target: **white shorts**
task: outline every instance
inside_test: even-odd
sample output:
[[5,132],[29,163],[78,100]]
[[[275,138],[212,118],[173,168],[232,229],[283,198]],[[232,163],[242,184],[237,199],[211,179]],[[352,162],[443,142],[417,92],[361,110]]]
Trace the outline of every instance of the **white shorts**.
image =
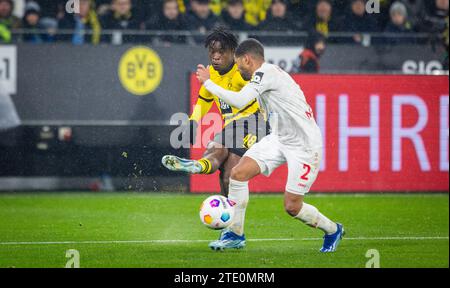
[[253,159],[257,162],[263,175],[270,176],[274,170],[283,164],[287,163],[288,167],[288,178],[286,188],[287,192],[299,195],[304,195],[309,192],[319,173],[322,156],[322,148],[307,149],[300,147],[291,146],[280,143],[277,136],[272,134],[265,137],[259,142],[253,145],[244,155]]

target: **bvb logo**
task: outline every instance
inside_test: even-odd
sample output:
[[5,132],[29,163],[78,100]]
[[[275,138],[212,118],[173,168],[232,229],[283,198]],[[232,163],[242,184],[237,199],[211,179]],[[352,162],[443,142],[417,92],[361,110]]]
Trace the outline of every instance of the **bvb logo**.
[[160,85],[163,75],[163,66],[160,58],[156,52],[149,48],[141,46],[129,49],[122,57],[119,64],[118,74],[123,87],[132,94],[140,96],[146,95],[154,91]]

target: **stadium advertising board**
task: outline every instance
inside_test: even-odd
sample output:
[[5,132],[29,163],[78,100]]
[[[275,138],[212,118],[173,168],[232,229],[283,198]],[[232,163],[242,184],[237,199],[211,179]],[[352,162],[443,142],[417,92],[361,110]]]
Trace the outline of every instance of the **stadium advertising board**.
[[[449,101],[449,85],[447,76],[426,76],[336,75],[295,75],[294,79],[300,84],[315,114],[315,118],[323,133],[324,145],[324,157],[319,176],[313,187],[313,191],[330,192],[346,192],[359,191],[368,192],[389,191],[393,192],[420,191],[448,191],[449,175],[449,129],[448,125]],[[284,191],[288,169],[284,166],[277,170],[268,178],[261,176],[251,181],[250,188],[252,192],[277,192]],[[191,192],[219,192],[219,183],[216,175],[197,175],[191,177]],[[195,77],[191,77],[191,105],[195,104],[199,85]],[[201,158],[204,148],[191,149],[191,158]],[[212,126],[206,122],[202,129],[220,130],[220,122]]]

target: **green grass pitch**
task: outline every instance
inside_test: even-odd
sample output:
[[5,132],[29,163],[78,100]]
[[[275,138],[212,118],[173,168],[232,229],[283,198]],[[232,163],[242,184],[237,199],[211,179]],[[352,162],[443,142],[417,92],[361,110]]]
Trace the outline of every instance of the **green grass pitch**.
[[265,267],[364,267],[369,259],[366,255],[368,250],[375,249],[380,253],[380,267],[449,267],[449,194],[380,194],[308,195],[306,201],[316,206],[325,214],[346,226],[347,234],[336,253],[324,255],[319,253],[322,233],[291,218],[284,212],[282,195],[251,195],[246,222],[247,247],[242,250],[219,252],[210,251],[207,245],[209,240],[215,240],[219,233],[205,228],[199,220],[198,211],[201,202],[208,195],[192,195],[168,193],[151,194],[117,193],[78,193],[20,194],[0,194],[0,267],[65,267],[67,260],[66,251],[73,248],[80,252],[80,267],[175,267],[179,268],[196,267],[258,268]]

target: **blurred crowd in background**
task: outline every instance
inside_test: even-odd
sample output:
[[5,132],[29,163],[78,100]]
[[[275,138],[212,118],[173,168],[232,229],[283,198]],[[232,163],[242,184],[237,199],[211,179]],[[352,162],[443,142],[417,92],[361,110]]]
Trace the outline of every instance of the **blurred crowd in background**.
[[[380,13],[368,13],[366,0],[30,0],[0,0],[0,43],[10,43],[16,41],[14,34],[15,29],[26,29],[27,33],[20,34],[19,41],[38,43],[58,41],[69,41],[75,44],[97,44],[103,41],[111,41],[112,34],[101,33],[107,31],[123,31],[127,30],[142,31],[162,30],[167,31],[195,31],[204,33],[218,26],[226,26],[233,31],[260,31],[297,32],[301,31],[320,34],[325,37],[334,32],[347,32],[354,33],[353,42],[362,42],[361,33],[376,33],[380,32],[391,33],[428,33],[436,35],[448,46],[449,17],[449,0],[379,0]],[[160,36],[163,42],[186,42],[186,37],[178,35]],[[79,11],[69,10],[78,7],[72,5],[75,1],[79,1]],[[61,36],[57,31],[68,31],[72,31]],[[137,39],[130,37],[129,42]]]

